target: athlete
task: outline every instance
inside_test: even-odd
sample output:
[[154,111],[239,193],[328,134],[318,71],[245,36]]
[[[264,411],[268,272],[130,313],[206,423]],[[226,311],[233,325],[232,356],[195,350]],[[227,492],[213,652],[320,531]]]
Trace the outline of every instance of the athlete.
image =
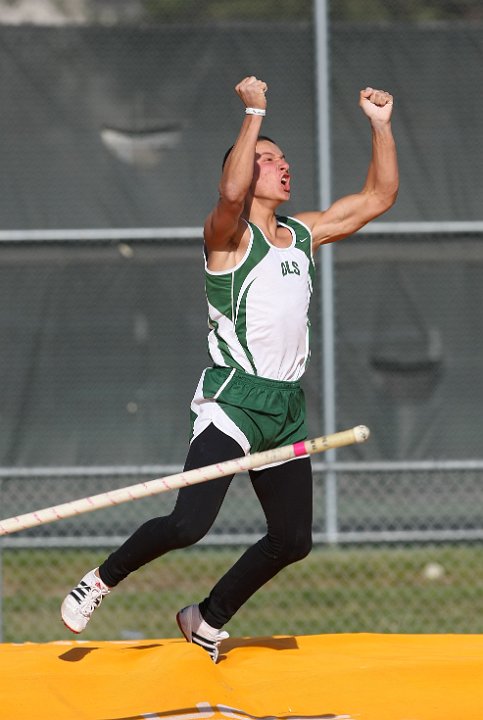
[[[267,106],[267,83],[249,75],[234,88],[246,109],[237,139],[225,157],[217,203],[204,224],[205,283],[210,329],[208,343],[212,366],[204,371],[191,404],[192,433],[185,471],[271,448],[307,439],[304,396],[300,383],[308,362],[310,331],[308,313],[314,278],[314,253],[321,245],[347,237],[394,205],[398,188],[398,171],[395,145],[391,129],[393,98],[388,92],[367,88],[360,92],[359,105],[371,124],[372,155],[366,180],[360,192],[338,199],[325,211],[304,212],[290,217],[276,215],[278,207],[290,198],[290,166],[278,144],[260,133]],[[176,620],[185,638],[205,649],[216,663],[221,641],[229,635],[221,629],[257,590],[289,564],[304,558],[311,549],[312,511],[312,476],[309,456],[250,471],[251,482],[266,516],[267,534],[246,550],[201,602],[179,610]],[[62,602],[62,617],[68,628],[79,634],[105,596],[134,570],[172,550],[192,545],[201,539],[213,524],[233,476],[180,489],[172,514],[148,520],[97,568],[88,572]]]

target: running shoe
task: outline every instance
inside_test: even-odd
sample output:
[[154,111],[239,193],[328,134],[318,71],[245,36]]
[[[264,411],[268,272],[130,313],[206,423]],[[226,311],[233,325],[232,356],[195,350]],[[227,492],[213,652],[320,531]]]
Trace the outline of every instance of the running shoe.
[[83,631],[87,625],[93,613],[100,605],[104,596],[110,593],[109,587],[95,574],[96,569],[90,571],[82,578],[77,586],[67,595],[62,604],[61,609],[61,613],[63,621],[67,628],[75,633],[79,633]]
[[229,637],[227,632],[214,628],[204,621],[199,609],[198,605],[191,605],[184,608],[177,613],[176,620],[181,631],[187,641],[198,645],[206,651],[210,656],[215,664],[219,656],[219,648],[221,641]]

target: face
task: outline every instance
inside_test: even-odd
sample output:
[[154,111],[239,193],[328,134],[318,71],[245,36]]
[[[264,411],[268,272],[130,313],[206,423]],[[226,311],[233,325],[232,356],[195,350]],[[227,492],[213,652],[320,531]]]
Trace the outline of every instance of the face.
[[289,165],[281,149],[275,144],[266,140],[262,140],[257,143],[256,150],[254,173],[252,188],[253,195],[258,198],[273,200],[277,203],[287,201],[290,197],[290,180]]

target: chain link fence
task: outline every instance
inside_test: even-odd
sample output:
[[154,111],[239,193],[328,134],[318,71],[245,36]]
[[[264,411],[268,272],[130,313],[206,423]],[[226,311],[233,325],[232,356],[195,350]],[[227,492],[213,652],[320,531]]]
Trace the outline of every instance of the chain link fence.
[[[240,113],[233,85],[252,71],[266,78],[270,87],[270,128],[294,161],[294,211],[318,207],[314,3],[120,3],[90,4],[65,4],[68,22],[40,26],[0,25],[4,103],[0,254],[0,509],[3,518],[179,471],[188,445],[190,399],[207,358],[200,225],[214,201],[223,151],[231,144]],[[229,625],[232,635],[344,632],[483,632],[481,403],[483,399],[482,244],[480,172],[481,100],[467,90],[466,70],[481,50],[479,4],[461,3],[460,25],[452,26],[454,3],[375,3],[328,2],[331,73],[332,180],[334,196],[353,191],[363,180],[370,140],[353,99],[365,78],[394,91],[402,176],[401,198],[387,220],[334,247],[335,399],[338,430],[363,422],[373,430],[370,443],[340,450],[335,458],[315,457],[315,548],[309,557],[284,571],[252,598]],[[148,517],[169,512],[175,497],[165,494],[0,538],[1,629],[4,642],[43,641],[67,638],[58,613],[61,600],[73,584]],[[176,636],[175,612],[184,604],[200,600],[245,547],[264,533],[263,516],[246,476],[233,482],[215,527],[198,547],[172,553],[142,569],[109,596],[84,635],[88,640]],[[312,306],[313,356],[305,381],[311,435],[324,431],[324,310],[319,287]],[[450,69],[438,78],[423,65],[436,60]],[[455,100],[460,94],[470,106],[463,122]],[[392,39],[381,47],[381,23]],[[418,125],[413,111],[415,91],[418,97]]]
[[[315,547],[309,558],[289,568],[260,591],[232,621],[229,628],[234,635],[298,634],[332,632],[482,632],[482,598],[481,551],[475,540],[481,540],[481,469],[433,469],[339,471],[338,475],[339,503],[339,543],[327,545],[323,472],[315,472]],[[59,600],[88,567],[94,566],[142,520],[169,509],[169,498],[145,501],[79,518],[66,537],[58,529],[2,541],[3,641],[46,641],[68,637],[59,620]],[[234,482],[221,513],[210,535],[197,547],[174,552],[135,573],[111,594],[84,634],[86,639],[169,637],[176,633],[175,612],[186,603],[201,600],[218,578],[241,553],[245,546],[263,534],[263,521],[246,478],[240,477]],[[82,477],[83,488],[112,485]],[[71,487],[72,478],[55,481]]]
[[[481,513],[483,460],[478,460],[479,437],[473,426],[472,399],[481,392],[473,325],[455,331],[456,317],[468,317],[468,297],[474,298],[481,286],[481,234],[367,235],[360,246],[361,257],[341,244],[336,259],[338,326],[338,408],[343,427],[368,419],[374,435],[368,444],[341,449],[335,463],[327,463],[323,456],[314,458],[315,480],[314,552],[308,559],[288,569],[261,590],[233,621],[232,632],[242,634],[370,631],[411,632],[478,632],[483,580],[480,543],[483,536]],[[9,417],[20,416],[10,436],[3,434],[5,456],[15,440],[17,450],[51,462],[42,466],[3,467],[0,474],[0,500],[3,518],[179,471],[187,444],[189,398],[202,366],[205,312],[199,275],[199,240],[129,242],[130,252],[116,243],[43,243],[35,248],[34,268],[29,276],[26,266],[32,263],[32,246],[1,246],[4,299],[15,297],[9,317],[23,342],[23,359],[36,380],[17,414],[18,393],[26,370],[19,360],[11,371]],[[88,568],[95,565],[149,516],[170,512],[175,495],[168,493],[18,533],[1,540],[4,640],[52,640],[64,636],[58,613],[59,600]],[[264,518],[246,477],[235,479],[214,528],[199,547],[173,553],[133,575],[110,597],[87,631],[86,638],[169,636],[175,631],[173,618],[179,604],[202,599],[219,573],[264,532]],[[423,290],[435,299],[421,306],[417,325],[411,312],[408,337],[405,285],[395,282],[394,265],[403,278],[409,271],[402,259],[410,242],[416,246]],[[409,355],[382,365],[386,377],[381,398],[381,359],[373,372],[377,312],[390,304],[393,309],[391,327],[382,337],[397,340]],[[315,351],[306,381],[311,434],[320,434],[322,353]],[[447,273],[458,275],[457,258],[443,253],[451,248],[463,264],[472,256],[474,276],[448,296]],[[51,307],[47,318],[41,312],[37,327],[45,337],[35,344],[31,320],[44,286],[49,288]],[[440,338],[435,357],[425,358],[427,336],[420,332],[428,325],[438,330]],[[458,383],[471,383],[472,393],[465,408],[463,392],[452,394]],[[66,437],[81,462],[67,467]],[[91,299],[109,287],[108,295],[93,308]],[[367,282],[367,267],[385,283]],[[143,329],[141,349],[135,345],[141,316]],[[459,424],[446,422],[449,403]],[[322,314],[316,297],[313,322],[317,324]],[[433,373],[433,360],[443,363],[445,370]],[[121,452],[124,463],[106,464]],[[434,429],[426,427],[428,412],[434,417]],[[356,293],[364,310],[353,308]],[[444,296],[454,310],[446,313]],[[182,309],[175,320],[171,307]]]

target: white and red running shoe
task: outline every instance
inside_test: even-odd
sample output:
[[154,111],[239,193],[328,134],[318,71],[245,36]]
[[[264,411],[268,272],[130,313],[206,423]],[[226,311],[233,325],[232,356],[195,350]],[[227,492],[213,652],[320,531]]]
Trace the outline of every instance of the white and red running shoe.
[[82,578],[77,586],[67,595],[62,604],[61,609],[62,620],[68,629],[75,633],[79,633],[83,631],[87,625],[93,613],[100,605],[104,596],[110,593],[109,587],[94,573],[97,568],[90,571]]
[[179,627],[186,640],[191,643],[197,644],[207,652],[216,664],[219,656],[219,648],[221,641],[229,637],[227,632],[214,628],[205,622],[199,610],[198,605],[191,605],[184,608],[177,613],[176,619]]

